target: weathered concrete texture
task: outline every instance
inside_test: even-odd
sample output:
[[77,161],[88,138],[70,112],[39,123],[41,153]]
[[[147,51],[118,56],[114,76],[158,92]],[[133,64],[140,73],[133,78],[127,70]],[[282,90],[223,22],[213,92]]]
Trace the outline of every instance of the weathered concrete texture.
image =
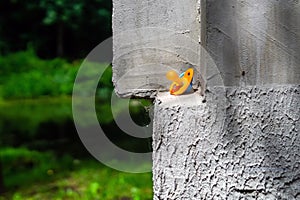
[[225,85],[230,86],[260,85],[271,84],[299,84],[300,80],[300,7],[299,0],[228,0],[224,1],[212,0],[207,0],[207,36],[207,48],[215,61],[223,76]]
[[[170,83],[165,77],[166,72],[171,69],[175,69],[179,72],[185,71],[189,67],[196,67],[200,66],[200,46],[199,44],[201,36],[200,26],[201,18],[200,16],[201,8],[200,0],[164,0],[165,1],[157,0],[146,1],[136,0],[113,0],[113,50],[114,54],[113,61],[113,81],[115,86],[115,90],[118,95],[124,97],[135,95],[140,97],[147,96],[153,96],[160,89],[166,90]],[[197,72],[196,70],[195,82],[199,81]]]
[[220,88],[210,89],[203,104],[203,98],[197,94],[187,95],[176,97],[161,93],[157,98],[154,111],[153,156],[154,199],[184,199],[188,200],[211,199],[215,200],[222,199],[258,199],[265,200],[286,199],[291,200],[300,198],[300,137],[299,133],[300,127],[300,85],[288,86],[266,87],[261,86],[232,88],[224,90]]

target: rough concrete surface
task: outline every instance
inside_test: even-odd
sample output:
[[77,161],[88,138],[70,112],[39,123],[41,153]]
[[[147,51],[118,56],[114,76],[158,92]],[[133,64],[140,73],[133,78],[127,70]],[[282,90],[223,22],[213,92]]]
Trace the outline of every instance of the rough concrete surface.
[[211,199],[215,200],[222,199],[236,200],[241,199],[254,199],[267,200],[284,199],[289,200],[300,199],[300,137],[299,133],[300,127],[300,86],[296,85],[270,87],[262,86],[231,88],[216,88],[207,93],[206,102],[202,102],[204,98],[197,94],[187,95],[176,97],[165,94],[159,94],[156,100],[154,111],[153,155],[153,167],[154,199],[183,199],[190,200]]
[[223,77],[226,86],[265,85],[266,84],[299,84],[300,78],[300,5],[299,0],[226,0],[222,1],[216,0],[207,0],[206,10],[207,24],[207,31],[206,35],[207,39],[207,49],[215,61]]
[[[113,79],[116,93],[122,97],[136,96],[143,97],[157,97],[154,111],[153,158],[154,199],[214,199],[248,199],[300,199],[300,139],[299,132],[300,96],[299,92],[300,70],[300,0],[149,0],[113,0]],[[178,72],[184,71],[192,66],[195,70],[194,86],[207,85],[208,89],[205,98],[197,93],[175,97],[158,91],[166,90],[171,83],[164,77],[167,71],[174,68]],[[204,45],[210,55],[203,51],[200,44]]]
[[[149,1],[133,0],[113,0],[113,7],[113,79],[116,93],[122,97],[126,97],[134,95],[143,97],[155,95],[158,89],[166,90],[170,83],[165,77],[166,72],[171,69],[175,69],[179,72],[183,72],[190,67],[199,67],[200,63],[200,46],[199,44],[201,36],[200,24],[201,20],[200,13],[201,11],[200,0],[164,0],[153,0]],[[195,84],[199,79],[195,78]],[[195,77],[198,76],[197,71]]]

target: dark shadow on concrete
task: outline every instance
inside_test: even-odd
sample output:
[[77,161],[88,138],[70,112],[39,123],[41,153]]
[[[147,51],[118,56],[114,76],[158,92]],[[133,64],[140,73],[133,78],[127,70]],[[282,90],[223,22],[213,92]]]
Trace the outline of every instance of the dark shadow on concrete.
[[223,77],[224,82],[225,86],[238,86],[239,84],[240,71],[239,67],[238,44],[238,40],[239,38],[237,28],[237,0],[216,1],[218,0],[207,0],[206,5],[207,16],[206,17],[207,23],[206,21],[207,35],[206,40],[207,50],[211,55],[215,62]]
[[274,23],[275,23],[278,30],[278,39],[281,44],[283,44],[283,50],[288,56],[290,63],[291,67],[287,68],[287,74],[288,78],[287,83],[290,84],[300,84],[300,4],[299,0],[279,0],[279,4],[275,4],[274,8],[278,13],[278,19],[276,19]]
[[[300,168],[296,166],[295,161],[299,160],[299,153],[300,149],[298,145],[300,140],[299,132],[299,120],[294,120],[300,117],[299,101],[300,102],[299,96],[300,70],[300,5],[298,0],[281,0],[274,1],[270,12],[274,12],[275,19],[268,19],[268,28],[266,34],[272,36],[271,40],[267,40],[271,48],[269,54],[273,52],[274,54],[266,57],[274,57],[265,61],[267,65],[271,65],[274,59],[279,66],[269,66],[274,68],[272,72],[272,84],[281,89],[286,88],[287,95],[279,94],[284,100],[280,102],[276,99],[271,100],[274,107],[270,112],[271,115],[265,129],[264,135],[273,135],[265,140],[266,158],[267,165],[266,178],[274,184],[275,188],[283,194],[289,199],[298,199],[300,190]],[[280,122],[278,122],[278,115],[282,115],[276,113],[276,107],[284,113]],[[281,66],[282,60],[286,60],[287,66]],[[277,198],[283,198],[280,194]],[[279,86],[284,84],[289,86]],[[283,78],[280,77],[282,74]]]
[[267,26],[264,33],[264,45],[260,56],[261,61],[260,68],[260,73],[263,78],[262,83],[267,84],[279,85],[286,84],[299,84],[300,82],[300,18],[300,6],[298,0],[283,0],[275,1],[275,0],[270,2],[267,11],[264,15],[265,20],[267,21]]

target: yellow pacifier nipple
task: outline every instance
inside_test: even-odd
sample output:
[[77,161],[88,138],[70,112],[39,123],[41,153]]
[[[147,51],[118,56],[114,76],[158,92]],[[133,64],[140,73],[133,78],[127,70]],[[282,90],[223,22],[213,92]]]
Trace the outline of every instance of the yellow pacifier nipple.
[[193,76],[193,70],[194,69],[190,68],[185,72],[180,75],[180,76],[173,70],[168,71],[166,75],[167,79],[173,82],[171,85],[169,90],[171,95],[179,95],[184,93],[188,90],[190,91],[192,87],[191,84]]
[[171,71],[168,71],[166,75],[167,79],[168,79],[173,82],[177,84],[177,86],[182,86],[182,82],[180,78],[177,73],[173,70],[169,70]]

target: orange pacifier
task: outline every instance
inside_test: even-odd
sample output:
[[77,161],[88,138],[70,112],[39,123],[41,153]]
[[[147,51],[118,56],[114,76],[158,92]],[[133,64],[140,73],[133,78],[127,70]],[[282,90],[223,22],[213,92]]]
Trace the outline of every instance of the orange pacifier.
[[193,70],[194,69],[190,68],[178,76],[178,74],[173,70],[168,71],[166,75],[167,79],[168,79],[173,82],[171,85],[169,90],[171,95],[179,95],[191,92],[193,91],[192,86],[193,74]]

